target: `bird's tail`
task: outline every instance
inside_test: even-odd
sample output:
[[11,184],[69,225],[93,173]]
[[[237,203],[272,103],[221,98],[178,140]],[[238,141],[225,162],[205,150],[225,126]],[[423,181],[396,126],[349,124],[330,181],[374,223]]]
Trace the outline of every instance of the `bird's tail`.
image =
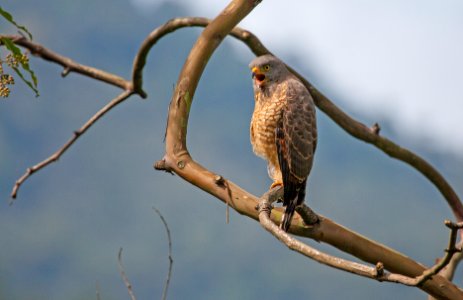
[[298,202],[298,195],[296,195],[296,198],[289,201],[286,207],[285,206],[285,211],[282,217],[280,225],[280,228],[286,232],[288,231],[295,211],[296,206]]

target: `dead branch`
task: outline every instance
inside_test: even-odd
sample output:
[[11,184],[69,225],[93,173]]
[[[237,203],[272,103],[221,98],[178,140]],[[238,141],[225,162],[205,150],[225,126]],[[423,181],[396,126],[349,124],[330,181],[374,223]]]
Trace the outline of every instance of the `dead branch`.
[[169,267],[167,276],[162,295],[162,299],[165,300],[167,297],[167,293],[170,281],[172,270],[173,263],[172,252],[172,242],[171,237],[170,230],[167,223],[165,219],[161,213],[157,208],[153,207],[153,209],[158,215],[163,223],[164,226],[166,230],[168,241],[168,249]]
[[124,265],[123,267],[122,260],[122,247],[121,247],[118,253],[118,265],[121,277],[128,291],[131,300],[136,300],[136,298],[133,292],[132,286],[125,272]]

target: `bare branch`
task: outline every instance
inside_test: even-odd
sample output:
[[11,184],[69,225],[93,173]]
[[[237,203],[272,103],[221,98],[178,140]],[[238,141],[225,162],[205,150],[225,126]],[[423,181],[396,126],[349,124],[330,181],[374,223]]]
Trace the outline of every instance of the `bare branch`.
[[[218,39],[229,33],[232,18],[237,14],[232,12],[228,11],[223,13],[208,25],[199,38],[186,61],[178,80],[169,108],[168,126],[166,132],[166,153],[163,159],[163,166],[165,170],[170,170],[192,184],[209,193],[226,203],[230,197],[227,190],[216,184],[217,175],[203,167],[193,160],[189,154],[186,144],[186,136],[189,113],[193,98],[195,89],[206,63],[218,43]],[[366,262],[374,264],[381,262],[388,271],[412,278],[421,275],[427,268],[402,254],[353,232],[325,218],[317,226],[309,227],[304,224],[298,214],[293,219],[290,231],[297,235],[309,237],[319,241],[327,243]],[[425,282],[419,287],[429,294],[441,299],[463,298],[463,292],[452,283],[437,274]],[[233,200],[229,205],[238,212],[258,220],[258,214],[255,208],[259,200],[227,179]],[[242,31],[244,39],[252,50],[255,40],[249,32]],[[281,216],[281,210],[273,209],[271,217],[273,221],[279,220]],[[266,50],[259,41],[255,53],[259,55]],[[238,9],[240,5],[249,5],[236,0],[234,7]],[[369,128],[365,126],[369,134],[373,134]],[[223,18],[231,18],[225,22]]]
[[172,270],[173,263],[172,252],[172,243],[170,231],[167,223],[165,219],[161,213],[157,208],[153,207],[153,210],[158,214],[162,221],[166,230],[168,239],[168,243],[169,253],[168,251],[169,265],[168,273],[167,275],[165,284],[162,295],[162,299],[165,300],[167,297],[167,293],[170,281]]
[[0,35],[0,37],[7,37],[12,40],[16,44],[30,50],[31,54],[42,58],[45,60],[53,62],[63,66],[64,70],[61,76],[66,76],[68,73],[73,72],[81,74],[85,76],[90,77],[121,88],[125,90],[132,90],[132,83],[116,75],[88,66],[83,65],[76,62],[69,58],[56,53],[48,49],[41,45],[31,41],[24,37],[19,35]]
[[132,286],[125,272],[124,265],[123,267],[122,260],[122,252],[123,248],[121,247],[118,253],[118,265],[120,273],[121,276],[124,283],[125,284],[129,294],[131,300],[136,300],[136,298],[133,292]]
[[10,202],[10,206],[17,196],[18,191],[21,186],[31,175],[47,166],[52,163],[57,161],[76,141],[79,137],[83,134],[97,121],[104,115],[113,108],[122,102],[134,93],[130,91],[124,91],[101,109],[85,123],[82,127],[75,131],[72,137],[65,144],[49,157],[41,162],[27,169],[25,173],[16,181],[11,194],[13,200]]
[[[406,163],[414,168],[432,182],[441,193],[447,201],[458,221],[463,221],[463,206],[458,196],[450,185],[440,173],[431,165],[421,157],[409,150],[398,145],[386,138],[380,135],[380,127],[376,124],[371,128],[350,117],[325,96],[308,81],[290,67],[288,67],[298,78],[302,80],[311,93],[318,108],[320,109],[349,134],[368,143],[372,144],[390,156]],[[206,27],[211,21],[205,18],[177,18],[169,21],[152,32],[141,48],[146,50],[140,50],[138,57],[134,62],[139,72],[133,74],[134,78],[140,75],[145,62],[147,51],[164,35],[184,27],[194,27],[192,26]],[[235,26],[228,34],[246,44],[254,54],[258,56],[271,53],[253,33]]]

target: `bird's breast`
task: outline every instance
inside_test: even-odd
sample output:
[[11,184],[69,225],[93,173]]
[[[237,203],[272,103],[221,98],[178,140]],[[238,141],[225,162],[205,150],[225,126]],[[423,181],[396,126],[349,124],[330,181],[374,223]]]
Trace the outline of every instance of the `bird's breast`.
[[285,103],[278,100],[283,98],[276,95],[266,97],[257,93],[255,107],[251,122],[251,131],[250,133],[251,143],[253,147],[253,151],[260,156],[275,164],[277,163],[277,152],[275,140],[275,130],[280,117],[281,117],[281,111]]

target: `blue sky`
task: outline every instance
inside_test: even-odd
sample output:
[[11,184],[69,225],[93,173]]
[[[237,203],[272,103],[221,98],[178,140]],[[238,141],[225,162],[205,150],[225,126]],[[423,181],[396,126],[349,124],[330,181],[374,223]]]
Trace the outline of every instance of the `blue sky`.
[[[408,1],[322,0],[303,0],[287,1],[265,0],[239,25],[257,34],[270,49],[283,59],[292,58],[299,62],[297,69],[308,70],[317,77],[316,86],[327,87],[336,94],[335,101],[342,106],[339,100],[345,101],[344,108],[349,107],[351,113],[370,116],[374,120],[392,120],[394,128],[404,140],[411,139],[429,144],[430,150],[449,152],[459,155],[463,146],[463,134],[456,133],[463,110],[463,103],[460,89],[463,82],[463,33],[462,2],[453,0],[435,1],[412,0]],[[175,0],[189,8],[195,15],[213,17],[227,4],[228,0],[199,1]],[[131,0],[134,5],[141,8],[154,8],[166,0]]]

